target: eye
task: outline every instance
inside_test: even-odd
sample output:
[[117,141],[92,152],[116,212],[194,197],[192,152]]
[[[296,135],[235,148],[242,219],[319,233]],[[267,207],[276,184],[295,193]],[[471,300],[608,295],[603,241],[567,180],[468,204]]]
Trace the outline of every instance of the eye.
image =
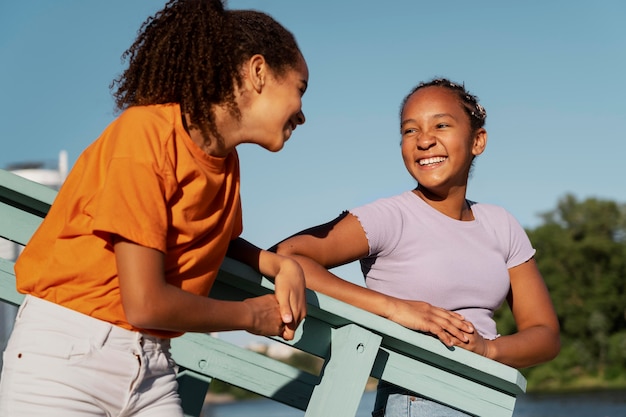
[[299,88],[300,95],[303,96],[307,90],[308,85],[307,84],[307,83],[302,82]]
[[406,129],[402,129],[401,132],[402,135],[408,135],[413,134],[417,132],[417,129],[413,128],[404,128]]
[[439,123],[436,125],[437,129],[441,129],[445,128],[450,127],[450,125],[446,123]]

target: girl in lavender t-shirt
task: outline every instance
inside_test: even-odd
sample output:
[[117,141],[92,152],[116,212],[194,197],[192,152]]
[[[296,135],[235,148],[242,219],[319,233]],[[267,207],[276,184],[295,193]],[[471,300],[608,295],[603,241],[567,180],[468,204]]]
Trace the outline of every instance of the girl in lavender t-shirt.
[[[417,85],[404,99],[401,110],[402,155],[406,168],[419,184],[415,189],[350,210],[329,223],[305,230],[275,246],[277,253],[294,256],[304,268],[308,287],[394,321],[409,328],[432,334],[449,346],[458,346],[513,367],[522,368],[550,360],[558,354],[560,346],[558,321],[548,292],[534,259],[535,251],[522,227],[506,210],[496,206],[471,202],[466,197],[468,178],[474,159],[486,148],[485,110],[465,88],[446,79],[438,79]],[[410,393],[402,392],[383,383],[379,387],[374,416],[455,416],[464,414]],[[493,318],[493,313],[506,300],[511,308],[518,330],[515,334],[499,336]],[[327,269],[360,260],[366,283],[365,288],[341,279]]]

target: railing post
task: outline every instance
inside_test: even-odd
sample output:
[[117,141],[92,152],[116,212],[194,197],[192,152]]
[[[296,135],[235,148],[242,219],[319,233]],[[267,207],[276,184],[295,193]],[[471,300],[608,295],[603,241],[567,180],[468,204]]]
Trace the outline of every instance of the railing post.
[[320,383],[315,387],[304,417],[355,416],[369,376],[383,337],[356,325],[350,324],[333,330],[330,351],[330,355],[322,371]]
[[210,377],[185,369],[180,371],[177,376],[178,390],[180,396],[185,417],[199,417],[202,410],[207,393],[210,385],[211,379]]

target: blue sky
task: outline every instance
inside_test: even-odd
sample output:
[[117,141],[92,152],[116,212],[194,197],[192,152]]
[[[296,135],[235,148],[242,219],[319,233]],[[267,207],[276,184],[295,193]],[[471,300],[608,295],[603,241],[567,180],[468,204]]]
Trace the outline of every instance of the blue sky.
[[[559,198],[570,192],[579,198],[598,197],[625,203],[626,103],[626,3],[620,0],[578,1],[435,1],[231,0],[229,8],[252,8],[268,12],[295,34],[310,68],[310,84],[304,99],[305,125],[298,128],[284,149],[276,155],[249,144],[241,147],[244,237],[264,248],[299,230],[332,219],[343,210],[412,188],[415,182],[405,171],[400,154],[398,114],[401,99],[417,83],[440,75],[465,84],[487,109],[488,147],[476,162],[468,192],[469,199],[505,206],[526,228],[539,225],[537,214],[555,208]],[[121,54],[130,46],[141,23],[165,3],[161,0],[119,0],[97,1],[73,0],[0,0],[0,168],[15,162],[56,159],[60,150],[68,150],[70,165],[114,117],[109,84],[122,70]],[[361,283],[357,267],[341,269],[347,279]]]

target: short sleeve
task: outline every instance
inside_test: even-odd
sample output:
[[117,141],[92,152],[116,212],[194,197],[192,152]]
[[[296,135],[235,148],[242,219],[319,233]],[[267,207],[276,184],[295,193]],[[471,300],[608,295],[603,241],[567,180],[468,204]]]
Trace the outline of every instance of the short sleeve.
[[172,129],[168,121],[146,112],[139,113],[140,109],[131,109],[120,116],[117,122],[103,133],[107,140],[103,142],[101,155],[98,188],[92,196],[92,201],[85,207],[93,219],[92,227],[95,234],[103,238],[109,243],[112,234],[119,235],[138,244],[165,252],[167,245],[168,216],[167,203],[167,181],[172,176],[164,172],[165,160],[164,144],[171,139]]
[[155,168],[143,162],[137,162],[129,158],[113,158],[108,165],[107,175],[102,189],[98,195],[98,201],[94,217],[93,227],[95,233],[108,240],[105,236],[114,234],[119,235],[135,243],[165,252],[168,223],[164,187],[162,176],[155,172]]
[[367,238],[369,246],[369,256],[384,256],[390,253],[397,245],[402,234],[403,222],[402,213],[390,199],[380,199],[373,202],[350,210],[349,212],[357,218],[363,228]]
[[504,230],[508,230],[509,234],[508,238],[509,242],[508,249],[509,247],[508,255],[506,258],[506,264],[508,269],[512,268],[530,260],[535,255],[536,251],[533,247],[527,234],[519,222],[510,213],[506,212],[509,228]]

